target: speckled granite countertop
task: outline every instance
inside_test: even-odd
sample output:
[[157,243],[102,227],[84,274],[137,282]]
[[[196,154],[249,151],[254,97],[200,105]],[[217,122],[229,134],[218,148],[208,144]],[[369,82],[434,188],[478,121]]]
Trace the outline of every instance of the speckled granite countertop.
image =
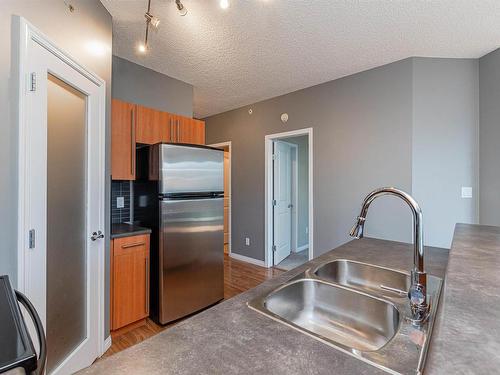
[[500,370],[500,227],[457,224],[450,254],[445,283],[424,374],[498,374]]
[[[272,289],[308,268],[323,262],[339,258],[346,258],[409,271],[413,263],[413,250],[411,245],[400,243],[366,238],[362,240],[350,242],[274,279],[268,281],[250,290],[200,313],[135,346],[100,361],[80,373],[83,374],[271,374],[275,375],[284,374],[385,374],[385,372],[345,354],[330,346],[264,316],[248,308],[245,304],[251,299]],[[443,278],[448,258],[448,251],[443,249],[426,248],[426,264],[427,272]]]
[[111,231],[111,239],[131,236],[143,234],[149,234],[152,232],[151,229],[138,226],[133,224],[125,223],[121,223],[117,224],[112,224]]

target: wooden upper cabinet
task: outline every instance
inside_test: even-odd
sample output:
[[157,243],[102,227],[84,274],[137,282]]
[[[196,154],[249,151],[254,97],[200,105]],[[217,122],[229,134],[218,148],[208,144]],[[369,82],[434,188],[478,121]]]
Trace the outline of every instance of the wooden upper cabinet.
[[112,180],[135,180],[136,158],[136,143],[147,144],[154,144],[162,142],[196,144],[205,145],[205,125],[204,121],[194,119],[161,111],[135,104],[113,99],[112,104],[112,138],[111,142]]
[[135,150],[136,146],[135,142],[136,136],[136,105],[115,99],[112,100],[111,137],[111,146],[112,180],[135,180]]
[[111,270],[111,329],[115,330],[142,319],[149,315],[149,280],[150,274],[149,242],[150,240],[149,235],[138,235],[134,236],[114,239],[112,243]]
[[180,143],[187,143],[205,145],[205,125],[204,121],[188,118],[180,115],[176,141]]
[[154,109],[138,105],[137,106],[137,118],[136,141],[137,143],[150,144],[160,143],[170,134],[170,127],[169,123],[170,119],[170,113],[159,111]]

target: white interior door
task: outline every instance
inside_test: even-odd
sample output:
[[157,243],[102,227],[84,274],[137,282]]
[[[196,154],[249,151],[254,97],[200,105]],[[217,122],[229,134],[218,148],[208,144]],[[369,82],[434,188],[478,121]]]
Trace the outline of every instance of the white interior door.
[[273,177],[273,233],[274,255],[274,265],[277,265],[291,253],[291,234],[292,214],[291,160],[291,146],[285,142],[275,141],[274,144]]
[[103,116],[105,109],[104,87],[98,85],[56,53],[32,37],[27,40],[25,65],[27,86],[23,91],[26,113],[24,138],[25,162],[19,167],[24,173],[24,232],[19,235],[29,237],[24,246],[24,290],[38,311],[45,328],[47,339],[47,374],[69,374],[89,365],[100,355],[103,338],[103,263],[104,241],[100,238],[90,238],[92,232],[102,231],[104,226],[104,147]]

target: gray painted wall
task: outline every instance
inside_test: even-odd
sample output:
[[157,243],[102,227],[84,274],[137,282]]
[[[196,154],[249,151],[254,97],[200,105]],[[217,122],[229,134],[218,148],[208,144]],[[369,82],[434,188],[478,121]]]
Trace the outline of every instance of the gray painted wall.
[[[449,248],[451,244],[455,223],[477,223],[478,215],[478,142],[479,120],[479,80],[477,59],[443,59],[415,58],[413,76],[413,176],[412,193],[421,206],[424,216],[424,231],[426,245]],[[461,186],[473,188],[473,198],[461,198]]]
[[116,56],[113,56],[113,80],[112,97],[164,111],[186,116],[192,117],[193,111],[193,86],[189,84],[170,77]]
[[308,245],[308,208],[309,206],[308,201],[309,197],[308,192],[308,176],[309,170],[308,159],[308,136],[299,136],[297,137],[285,138],[284,141],[298,145],[297,146],[298,159],[297,162],[298,175],[297,182],[298,185],[297,190],[298,199],[297,216],[297,246],[300,247]]
[[[373,188],[388,185],[399,187],[414,195],[423,207],[425,228],[425,244],[449,248],[455,223],[460,222],[477,223],[478,211],[478,185],[479,73],[477,60],[455,59],[411,58],[337,80],[207,118],[207,138],[210,143],[232,140],[233,144],[234,175],[233,180],[233,252],[264,260],[264,136],[268,134],[308,127],[313,127],[314,183],[314,255],[318,255],[348,240],[347,233],[358,212],[362,199]],[[411,215],[405,204],[389,196],[374,202],[370,210],[366,226],[367,236],[408,242],[412,242]],[[498,98],[490,104],[491,123],[483,131],[494,150],[492,137],[497,134]],[[472,186],[474,199],[461,199],[461,186]],[[288,112],[291,118],[285,126],[279,119],[282,112]],[[252,237],[252,247],[244,246],[244,236]],[[487,91],[499,93],[498,84]],[[248,114],[248,108],[253,108],[253,115]],[[485,153],[483,160],[492,154]]]
[[[314,257],[319,255],[346,242],[349,238],[347,234],[357,215],[363,198],[370,190],[383,185],[394,185],[411,192],[412,87],[412,60],[408,59],[354,75],[302,90],[221,114],[206,118],[208,144],[232,140],[233,169],[232,180],[232,238],[233,252],[258,259],[264,260],[264,135],[309,127],[313,127],[314,193]],[[372,205],[366,227],[368,236],[409,242],[411,239],[411,217],[403,203],[391,198],[384,198]],[[289,113],[289,119],[285,126],[279,119],[282,112]],[[246,247],[243,240],[247,236],[251,238],[251,245]],[[247,112],[250,107],[254,110],[252,116]]]
[[[17,167],[17,124],[13,108],[17,102],[17,97],[13,95],[16,77],[12,75],[12,51],[14,47],[11,30],[13,14],[23,16],[55,42],[61,48],[68,52],[84,65],[104,79],[107,85],[107,103],[109,108],[111,93],[111,80],[112,58],[111,52],[112,38],[112,18],[99,0],[75,0],[71,2],[75,7],[75,12],[70,13],[62,0],[1,0],[0,5],[0,44],[2,52],[0,56],[0,112],[2,116],[2,125],[0,129],[0,171],[0,231],[1,244],[0,249],[0,274],[8,274],[15,286],[17,279]],[[92,41],[100,41],[109,46],[109,52],[96,56],[88,50],[87,43]],[[106,259],[109,259],[109,199],[106,197],[106,223],[105,231],[106,237]],[[107,115],[106,144],[109,145],[109,127],[110,111]],[[106,175],[109,175],[109,153],[106,154]],[[109,280],[109,262],[106,262],[106,279]],[[109,197],[110,179],[106,184],[106,196]],[[109,289],[106,289],[106,301],[109,301]],[[109,326],[107,326],[105,336],[109,334]]]
[[500,109],[500,48],[480,58],[479,63],[480,110],[480,168],[479,172],[480,186],[480,223],[484,225],[489,225],[500,226]]

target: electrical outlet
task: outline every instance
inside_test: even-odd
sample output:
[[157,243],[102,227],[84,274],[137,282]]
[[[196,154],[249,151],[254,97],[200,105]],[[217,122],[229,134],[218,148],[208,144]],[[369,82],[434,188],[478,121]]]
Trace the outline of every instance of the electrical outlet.
[[472,187],[462,187],[461,190],[461,197],[464,198],[472,198]]
[[250,246],[250,239],[251,238],[247,237],[245,239],[245,244],[246,246]]
[[117,197],[117,203],[116,201],[117,208],[124,208],[124,203],[125,205],[124,198],[125,197]]

